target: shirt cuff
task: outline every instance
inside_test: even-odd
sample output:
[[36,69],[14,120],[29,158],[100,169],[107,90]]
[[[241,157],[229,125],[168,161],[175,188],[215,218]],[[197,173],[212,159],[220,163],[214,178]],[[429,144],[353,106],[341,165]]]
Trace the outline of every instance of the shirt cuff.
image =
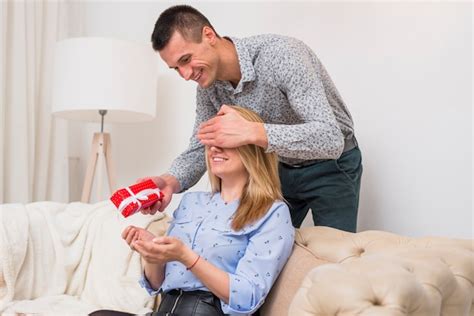
[[175,170],[174,168],[170,168],[166,173],[176,178],[180,186],[180,192],[176,192],[179,193],[181,193],[187,190],[188,188],[187,186],[189,181],[186,180],[184,176],[182,176],[179,172],[175,172]]
[[[238,275],[229,274],[230,290],[229,300],[229,304],[222,303],[223,312],[233,314],[233,313],[242,314],[252,314],[264,303],[265,295],[262,290],[258,287],[252,287],[249,281],[242,277]],[[255,288],[256,292],[250,290]]]
[[264,123],[263,126],[265,130],[265,132],[267,136],[267,147],[265,151],[265,153],[272,153],[276,151],[276,149],[273,145],[275,141],[274,136],[272,132],[271,126],[268,124]]
[[157,290],[153,289],[146,277],[144,273],[142,273],[142,275],[138,282],[139,282],[140,286],[146,290],[150,296],[155,296],[159,294],[161,290],[161,288]]

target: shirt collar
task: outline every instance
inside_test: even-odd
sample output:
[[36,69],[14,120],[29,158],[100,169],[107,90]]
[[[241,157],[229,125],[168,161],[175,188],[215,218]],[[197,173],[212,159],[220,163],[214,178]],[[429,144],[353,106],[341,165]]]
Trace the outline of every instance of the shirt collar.
[[232,86],[230,82],[226,81],[220,81],[216,82],[218,86],[222,87],[227,90],[233,91],[233,95],[242,92],[243,84],[247,82],[254,81],[256,76],[255,71],[249,51],[242,40],[238,38],[234,37],[229,37],[233,43],[236,49],[238,57],[241,75],[241,79],[235,89]]

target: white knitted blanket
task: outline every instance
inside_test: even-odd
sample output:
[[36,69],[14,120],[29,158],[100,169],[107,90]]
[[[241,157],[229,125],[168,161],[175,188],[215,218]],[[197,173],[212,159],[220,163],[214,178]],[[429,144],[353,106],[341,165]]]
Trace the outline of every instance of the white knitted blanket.
[[63,204],[51,202],[41,202],[24,205],[18,204],[8,204],[0,205],[0,315],[28,314],[55,315],[85,315],[97,309],[110,309],[140,314],[151,311],[153,300],[138,283],[142,268],[138,254],[132,252],[121,237],[122,229],[131,224],[145,228],[153,221],[161,219],[164,215],[146,216],[137,213],[125,220],[110,202],[106,201],[91,205],[80,203]]

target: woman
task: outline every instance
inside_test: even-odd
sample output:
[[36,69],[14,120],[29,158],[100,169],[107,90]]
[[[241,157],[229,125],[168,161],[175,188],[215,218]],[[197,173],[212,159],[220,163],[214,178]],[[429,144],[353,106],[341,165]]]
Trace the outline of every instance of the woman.
[[[174,213],[167,237],[157,237],[143,229],[131,226],[127,227],[122,235],[131,248],[140,253],[145,262],[144,273],[140,283],[152,295],[164,292],[157,315],[212,315],[233,314],[242,315],[254,313],[263,302],[291,252],[294,239],[294,230],[288,208],[282,199],[278,174],[278,163],[276,155],[254,145],[246,145],[233,149],[224,149],[216,147],[206,148],[206,162],[211,185],[212,193],[190,192],[183,195],[180,205]],[[259,116],[250,110],[238,107],[234,107],[247,121],[262,122]]]

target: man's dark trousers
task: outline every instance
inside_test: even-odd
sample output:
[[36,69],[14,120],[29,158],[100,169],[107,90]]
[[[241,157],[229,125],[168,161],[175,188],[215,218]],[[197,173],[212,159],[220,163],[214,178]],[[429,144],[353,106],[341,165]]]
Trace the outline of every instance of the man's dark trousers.
[[300,167],[294,167],[280,163],[279,168],[281,184],[284,197],[289,205],[294,227],[300,227],[309,209],[312,210],[314,226],[327,226],[355,233],[357,226],[357,220],[360,186],[362,171],[362,161],[360,149],[356,147],[344,153],[336,160],[326,160],[317,162],[308,166]]

